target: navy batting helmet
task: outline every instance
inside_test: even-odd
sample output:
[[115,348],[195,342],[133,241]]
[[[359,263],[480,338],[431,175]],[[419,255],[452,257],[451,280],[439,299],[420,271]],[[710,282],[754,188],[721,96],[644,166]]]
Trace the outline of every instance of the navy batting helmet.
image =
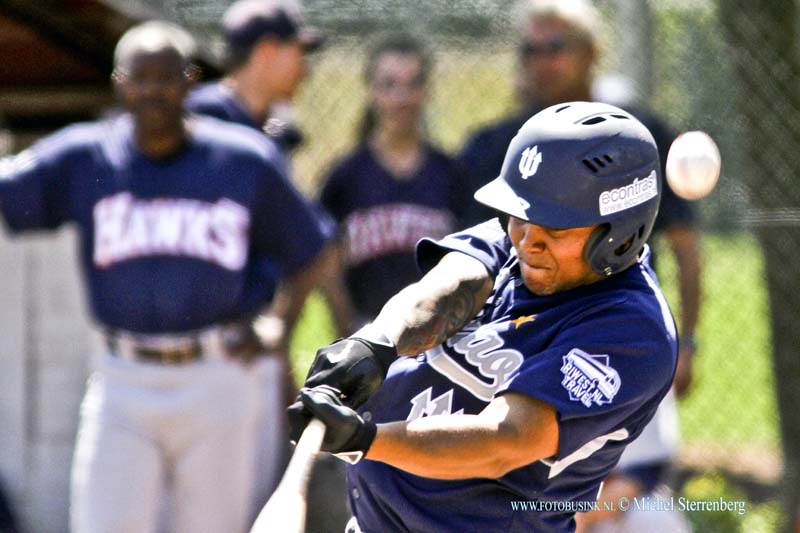
[[629,113],[617,107],[602,103],[572,102],[552,106],[536,114],[524,124],[509,145],[500,175],[475,193],[476,200],[502,212],[534,224],[559,229],[600,225],[587,242],[584,257],[595,272],[608,276],[625,269],[635,262],[641,249],[651,232],[660,202],[661,182],[658,150],[650,131]]

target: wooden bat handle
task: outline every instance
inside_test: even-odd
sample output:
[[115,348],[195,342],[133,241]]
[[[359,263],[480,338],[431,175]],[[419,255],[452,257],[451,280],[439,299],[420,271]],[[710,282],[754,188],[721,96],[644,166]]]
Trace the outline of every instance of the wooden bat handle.
[[249,533],[265,533],[273,531],[278,531],[286,533],[303,533],[305,528],[306,500],[308,483],[316,455],[320,450],[326,429],[324,423],[317,419],[312,419],[306,427],[297,444],[295,450],[284,474],[278,486],[269,500],[259,514]]
[[313,465],[313,459],[320,450],[324,436],[326,428],[324,424],[321,420],[315,418],[310,421],[297,443],[295,450],[283,477],[281,483],[290,479],[297,479],[303,481],[305,487]]

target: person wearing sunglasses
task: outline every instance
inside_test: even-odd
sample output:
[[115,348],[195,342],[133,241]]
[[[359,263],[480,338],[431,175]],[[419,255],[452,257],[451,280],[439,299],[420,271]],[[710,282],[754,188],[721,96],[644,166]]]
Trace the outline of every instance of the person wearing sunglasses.
[[[663,173],[667,150],[675,136],[665,124],[651,113],[626,101],[612,100],[596,92],[595,68],[600,58],[600,24],[603,18],[589,0],[524,0],[519,6],[521,23],[517,48],[517,68],[515,80],[520,112],[478,131],[466,143],[460,158],[469,172],[470,189],[475,190],[499,174],[508,144],[529,117],[540,110],[561,102],[603,100],[626,108],[647,126],[654,136],[661,158],[660,164]],[[659,211],[653,232],[669,245],[677,262],[680,299],[680,356],[673,389],[657,415],[668,420],[662,424],[652,424],[640,440],[645,450],[636,451],[636,444],[624,455],[621,464],[631,461],[629,469],[617,471],[617,477],[609,479],[605,486],[609,493],[616,487],[623,491],[617,496],[650,493],[669,479],[671,458],[677,453],[677,417],[674,394],[682,395],[687,391],[691,380],[691,362],[695,349],[694,332],[700,310],[700,278],[699,237],[695,207],[688,202],[677,197],[665,182]],[[486,208],[474,202],[466,216],[468,223],[477,223],[493,215]],[[675,431],[659,432],[658,428],[672,427]],[[637,513],[621,513],[629,520]],[[650,513],[664,519],[667,513]],[[652,263],[658,255],[654,246]]]

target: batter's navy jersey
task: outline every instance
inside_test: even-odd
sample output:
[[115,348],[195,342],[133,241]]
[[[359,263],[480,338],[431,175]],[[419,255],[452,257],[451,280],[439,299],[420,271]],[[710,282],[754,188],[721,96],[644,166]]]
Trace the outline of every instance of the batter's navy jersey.
[[133,125],[127,114],[106,121],[72,126],[45,139],[0,165],[0,207],[11,230],[54,228],[70,221],[79,226],[81,259],[94,318],[106,326],[144,333],[158,333],[187,331],[242,317],[246,306],[248,273],[254,257],[268,256],[283,274],[293,273],[308,264],[321,249],[327,236],[305,201],[296,192],[280,169],[280,154],[270,141],[246,128],[207,117],[195,117],[188,122],[188,139],[179,152],[161,161],[142,156],[132,138]]
[[[433,265],[444,254],[455,249],[481,260],[495,278],[493,293],[476,318],[448,341],[416,357],[401,357],[391,366],[385,383],[360,411],[377,424],[443,414],[479,414],[494,397],[511,391],[533,397],[552,405],[558,413],[559,437],[558,455],[514,470],[497,479],[438,480],[412,475],[381,462],[366,460],[348,468],[350,503],[364,532],[401,531],[428,532],[562,532],[574,530],[573,513],[595,501],[602,481],[617,462],[625,446],[640,434],[671,385],[677,358],[674,320],[647,261],[647,250],[637,265],[598,282],[548,296],[534,296],[522,283],[517,256],[496,219],[438,241],[421,241],[417,255],[424,270]],[[548,511],[523,510],[518,502],[536,502]]]
[[352,301],[359,313],[369,317],[376,317],[387,300],[403,288],[419,279],[415,261],[415,244],[423,237],[440,238],[459,229],[458,220],[466,204],[461,167],[451,158],[431,146],[426,146],[423,162],[413,175],[403,178],[396,177],[383,165],[367,145],[362,145],[337,165],[326,180],[320,195],[320,204],[338,223],[345,250],[346,282]]

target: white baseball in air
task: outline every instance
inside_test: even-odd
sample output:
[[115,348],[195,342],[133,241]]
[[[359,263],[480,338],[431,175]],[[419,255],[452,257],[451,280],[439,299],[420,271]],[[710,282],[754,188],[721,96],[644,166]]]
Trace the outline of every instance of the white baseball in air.
[[681,134],[674,140],[668,152],[666,164],[666,178],[672,190],[679,196],[688,200],[698,200],[708,195],[714,188],[720,176],[721,162],[720,153],[716,144],[709,135],[701,131],[690,131]]

